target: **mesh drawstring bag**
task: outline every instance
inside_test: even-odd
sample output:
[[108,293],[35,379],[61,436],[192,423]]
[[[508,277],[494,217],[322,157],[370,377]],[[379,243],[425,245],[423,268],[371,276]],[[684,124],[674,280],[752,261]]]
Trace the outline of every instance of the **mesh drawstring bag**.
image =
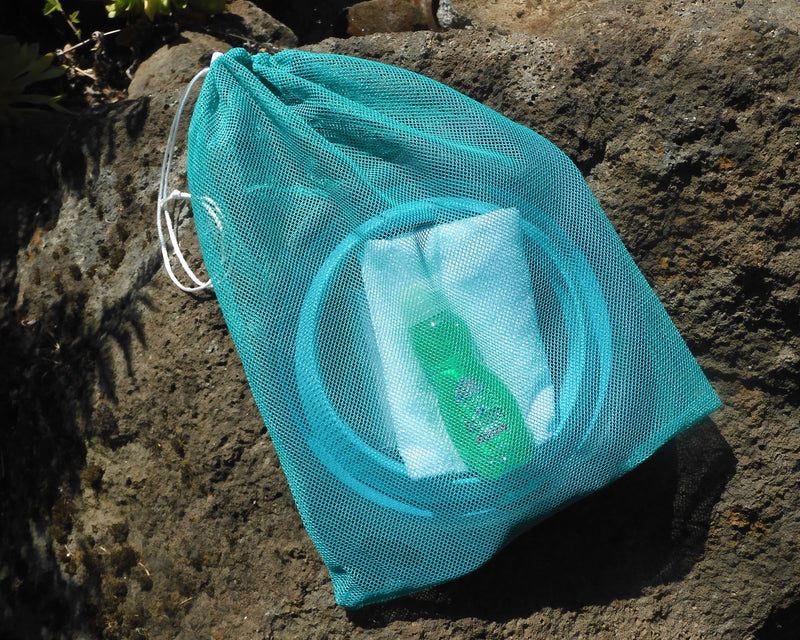
[[[570,160],[547,140],[459,93],[413,72],[351,57],[295,51],[254,55],[237,48],[213,59],[194,108],[189,129],[188,175],[194,219],[210,279],[306,528],[330,572],[337,602],[349,608],[385,600],[447,581],[474,570],[529,526],[628,472],[676,434],[718,407],[720,402],[661,305]],[[188,195],[162,189],[159,205]],[[160,210],[172,239],[176,239],[169,213]],[[193,275],[193,290],[205,285]]]

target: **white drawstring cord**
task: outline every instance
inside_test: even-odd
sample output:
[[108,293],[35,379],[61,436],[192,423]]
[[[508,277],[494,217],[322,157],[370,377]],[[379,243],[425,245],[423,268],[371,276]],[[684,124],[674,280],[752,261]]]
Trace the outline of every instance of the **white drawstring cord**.
[[[209,69],[205,68],[196,74],[189,84],[177,108],[169,133],[162,165],[159,186],[157,210],[157,227],[162,256],[167,273],[174,284],[183,291],[191,293],[200,291],[212,287],[210,278],[204,282],[200,280],[189,266],[178,244],[176,229],[168,204],[174,200],[184,201],[191,200],[190,194],[176,189],[167,195],[168,183],[181,116],[194,85],[208,73]],[[176,256],[184,272],[197,285],[188,287],[181,284],[175,274],[171,265],[169,251],[163,229],[163,224],[166,224],[170,242]]]

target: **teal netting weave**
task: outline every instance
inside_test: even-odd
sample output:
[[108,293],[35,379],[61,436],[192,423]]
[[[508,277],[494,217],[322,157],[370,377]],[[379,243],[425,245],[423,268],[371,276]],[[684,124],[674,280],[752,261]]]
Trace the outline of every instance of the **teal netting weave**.
[[477,568],[519,533],[570,502],[605,485],[639,464],[670,438],[719,406],[719,401],[655,295],[632,260],[575,166],[549,141],[444,85],[405,70],[354,58],[297,51],[254,55],[236,49],[213,61],[195,106],[190,127],[188,171],[194,214],[204,258],[220,304],[305,525],[330,572],[337,601],[348,608],[387,599],[453,579]]

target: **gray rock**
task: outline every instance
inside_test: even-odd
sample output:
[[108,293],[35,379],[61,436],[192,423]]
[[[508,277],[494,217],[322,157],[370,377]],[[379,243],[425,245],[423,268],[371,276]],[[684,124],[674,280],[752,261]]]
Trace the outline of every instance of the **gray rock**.
[[159,93],[165,93],[175,96],[182,93],[187,84],[198,71],[209,64],[213,53],[217,51],[224,52],[231,48],[229,44],[209,35],[198,33],[187,33],[185,42],[173,45],[165,45],[139,65],[128,88],[128,95],[131,100]]
[[465,28],[473,24],[470,19],[460,14],[454,7],[451,0],[440,0],[436,13],[436,18],[440,27],[446,30],[451,29]]
[[[226,17],[238,17],[241,21],[236,25],[231,25],[231,31],[239,42],[232,42],[237,46],[249,45],[253,49],[271,52],[282,49],[295,47],[299,44],[298,39],[291,29],[248,0],[234,0],[226,6]],[[244,40],[240,35],[244,33]]]

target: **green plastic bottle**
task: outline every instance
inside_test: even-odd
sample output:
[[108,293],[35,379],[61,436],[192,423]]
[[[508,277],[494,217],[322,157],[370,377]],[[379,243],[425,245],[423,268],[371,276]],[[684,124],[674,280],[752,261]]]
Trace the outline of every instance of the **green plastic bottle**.
[[532,454],[533,444],[516,400],[504,383],[484,365],[469,330],[463,320],[450,310],[443,297],[424,284],[417,284],[407,290],[404,302],[404,317],[413,351],[427,379],[435,388],[443,421],[458,453],[468,468],[486,478],[496,478],[511,469],[529,461]]

